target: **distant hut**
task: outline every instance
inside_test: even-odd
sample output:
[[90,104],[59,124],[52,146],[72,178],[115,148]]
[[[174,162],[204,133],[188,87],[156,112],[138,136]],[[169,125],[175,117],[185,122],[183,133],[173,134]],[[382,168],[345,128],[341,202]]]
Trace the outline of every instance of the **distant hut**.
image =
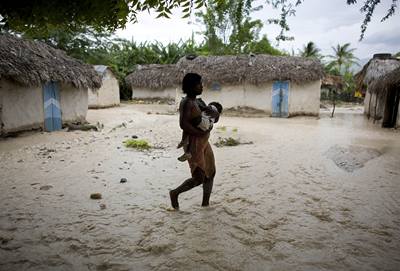
[[202,96],[207,101],[220,101],[226,108],[249,107],[265,111],[268,114],[278,117],[285,117],[299,115],[318,115],[320,104],[320,90],[323,71],[321,63],[315,59],[296,57],[284,57],[264,55],[252,55],[248,56],[200,56],[193,59],[184,58],[180,59],[177,65],[181,75],[191,71],[202,75],[205,88]]
[[[373,120],[383,124],[383,119],[385,115],[386,106],[394,101],[391,100],[398,96],[396,96],[390,91],[388,91],[389,85],[387,86],[382,85],[383,78],[390,73],[400,67],[400,61],[389,54],[375,54],[373,58],[366,64],[360,72],[356,74],[357,88],[365,92],[364,107],[364,114],[366,114],[368,118],[372,117]],[[386,80],[387,83],[396,81],[394,80]]]
[[137,69],[126,77],[125,81],[132,90],[132,99],[160,99],[175,100],[176,93],[176,89],[180,83],[179,79],[181,78],[178,70],[177,69],[176,65],[170,64],[163,65],[157,64],[152,64],[148,65],[138,65]]
[[341,76],[338,76],[327,74],[323,77],[321,87],[321,97],[323,97],[323,96],[327,99],[329,98],[329,94],[333,91],[337,91],[343,89],[343,84],[344,86],[343,79]]
[[63,123],[70,122],[85,121],[88,105],[88,88],[98,88],[101,84],[101,80],[92,66],[83,63],[66,55],[63,51],[55,49],[41,42],[29,41],[9,35],[1,34],[0,40],[0,135],[23,130],[41,128],[50,131],[61,129]]
[[104,108],[108,107],[117,106],[120,104],[120,100],[119,85],[118,81],[114,74],[109,67],[102,65],[95,65],[94,68],[102,79],[102,85],[99,89],[95,90],[89,89],[88,94],[88,102],[89,108]]

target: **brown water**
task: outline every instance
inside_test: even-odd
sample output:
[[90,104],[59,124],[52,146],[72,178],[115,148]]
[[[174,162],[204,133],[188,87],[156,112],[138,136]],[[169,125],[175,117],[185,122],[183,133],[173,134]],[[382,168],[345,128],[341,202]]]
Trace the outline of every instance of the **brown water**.
[[[172,109],[166,106],[124,105],[119,108],[89,111],[88,120],[92,122],[101,121],[106,126],[102,132],[76,132],[34,133],[0,141],[0,270],[400,270],[400,131],[382,129],[364,120],[361,109],[338,109],[334,119],[329,118],[329,112],[322,112],[320,118],[299,117],[290,119],[223,117],[213,131],[211,141],[216,142],[219,137],[233,137],[252,144],[214,149],[217,163],[217,174],[209,208],[200,208],[202,188],[196,188],[180,196],[181,212],[170,211],[168,190],[177,186],[189,175],[188,165],[175,160],[182,152],[175,147],[180,138],[177,115],[162,114]],[[121,142],[134,134],[158,147],[148,152],[139,152],[125,148]],[[102,200],[90,200],[90,194],[96,192],[102,193]],[[120,183],[120,178],[127,178],[127,183]]]

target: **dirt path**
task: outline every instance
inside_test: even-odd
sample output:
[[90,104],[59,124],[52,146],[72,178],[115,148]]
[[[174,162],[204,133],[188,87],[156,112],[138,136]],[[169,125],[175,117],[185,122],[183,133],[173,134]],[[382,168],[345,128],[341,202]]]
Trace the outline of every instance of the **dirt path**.
[[[25,134],[20,137],[0,140],[0,270],[398,270],[400,265],[400,131],[380,129],[365,121],[359,110],[338,109],[333,120],[324,111],[319,119],[300,117],[289,119],[223,117],[214,130],[210,141],[215,142],[220,138],[233,137],[252,144],[214,149],[217,162],[217,172],[210,208],[201,208],[201,188],[194,189],[180,196],[181,212],[174,212],[169,209],[168,189],[176,187],[189,175],[188,165],[175,160],[182,151],[175,148],[180,136],[177,115],[171,115],[173,107],[162,105],[123,105],[118,108],[89,111],[88,120],[92,122],[101,121],[105,126],[102,132],[66,132]],[[157,148],[147,152],[139,152],[123,147],[122,142],[134,135],[147,140]],[[102,200],[90,200],[89,195],[95,192],[102,193]],[[127,178],[127,183],[120,183],[120,178]]]

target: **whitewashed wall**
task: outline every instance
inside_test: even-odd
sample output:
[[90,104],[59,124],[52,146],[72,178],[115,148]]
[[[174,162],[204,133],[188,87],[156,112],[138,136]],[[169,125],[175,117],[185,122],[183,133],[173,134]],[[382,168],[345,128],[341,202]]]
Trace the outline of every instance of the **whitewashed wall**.
[[320,89],[321,83],[320,79],[315,81],[302,84],[289,83],[289,116],[300,115],[319,115],[320,105]]
[[62,123],[69,122],[73,122],[78,121],[83,122],[86,118],[88,107],[88,93],[87,89],[77,89],[72,86],[64,84],[61,84],[60,91],[60,99],[62,119]]
[[[0,82],[0,100],[2,111],[0,123],[1,122],[3,126],[3,132],[6,133],[32,129],[43,128],[44,126],[44,115],[43,92],[42,87],[27,87],[18,85],[3,79]],[[88,102],[87,90],[83,89],[79,90],[69,85],[61,84],[60,91],[61,114],[63,123],[74,121],[84,121],[87,113],[87,100]]]
[[270,82],[268,83],[264,83],[258,86],[257,86],[250,84],[246,84],[245,86],[245,90],[244,94],[243,101],[244,106],[246,106],[265,111],[267,115],[270,115],[272,111],[272,83]]
[[105,74],[102,79],[102,85],[100,89],[94,91],[90,89],[88,91],[88,102],[89,108],[98,108],[115,106],[120,104],[120,97],[118,80],[117,80],[112,72],[108,68]]
[[2,117],[1,121],[3,124],[3,131],[5,133],[38,128],[43,127],[44,123],[43,93],[42,87],[28,87],[17,85],[9,81],[2,79],[0,82],[0,96],[2,97],[0,101],[2,105]]
[[[201,98],[207,103],[213,101],[217,101],[221,103],[224,108],[231,108],[241,106],[246,106],[265,111],[266,115],[270,115],[272,111],[272,81],[258,86],[250,84],[244,84],[233,86],[222,86],[220,90],[211,90],[205,87]],[[320,80],[315,80],[317,81],[306,83],[301,85],[297,84],[289,84],[289,115],[318,115],[320,106]],[[185,96],[179,89],[176,96],[176,105],[179,106],[180,99]]]
[[[240,85],[221,86],[221,90],[212,90],[206,87],[204,87],[203,93],[200,97],[207,103],[215,101],[221,103],[224,108],[232,108],[240,106],[246,106],[270,112],[271,108],[271,98],[272,84],[268,83],[261,86],[247,85],[244,84]],[[179,106],[179,102],[185,95],[181,90],[177,91],[176,102],[177,106]]]
[[171,87],[166,89],[161,90],[143,89],[132,88],[132,98],[135,99],[143,99],[154,98],[171,99],[175,99],[176,95],[176,91],[177,91],[175,87]]

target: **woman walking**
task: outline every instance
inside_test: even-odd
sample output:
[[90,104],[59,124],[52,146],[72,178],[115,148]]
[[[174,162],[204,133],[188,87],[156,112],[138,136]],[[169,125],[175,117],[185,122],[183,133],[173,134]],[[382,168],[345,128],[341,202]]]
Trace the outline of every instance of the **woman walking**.
[[[180,127],[189,137],[192,151],[191,156],[188,161],[192,177],[186,180],[179,186],[176,189],[169,191],[172,207],[178,210],[179,208],[178,195],[203,183],[203,195],[202,206],[208,206],[213,184],[214,177],[216,172],[214,156],[211,146],[208,141],[210,134],[210,130],[206,131],[199,129],[192,124],[192,121],[202,115],[202,108],[204,111],[205,105],[200,99],[196,99],[196,96],[201,94],[203,90],[201,76],[195,73],[189,73],[184,76],[182,83],[182,89],[186,96],[181,102],[179,107],[180,119]],[[218,122],[219,113],[215,111],[208,113],[215,115],[213,116]]]

